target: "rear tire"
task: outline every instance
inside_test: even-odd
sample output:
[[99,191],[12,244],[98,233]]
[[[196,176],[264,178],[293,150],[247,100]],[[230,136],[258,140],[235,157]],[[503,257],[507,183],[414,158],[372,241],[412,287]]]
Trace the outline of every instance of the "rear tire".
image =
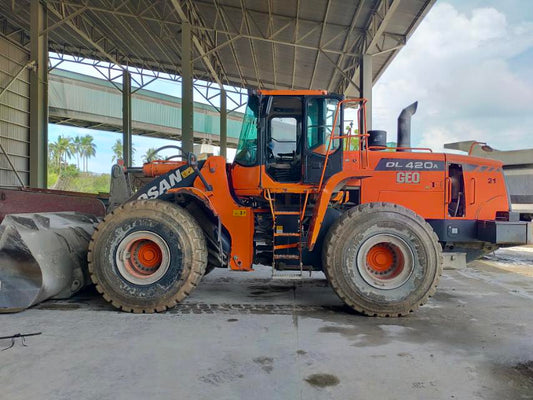
[[442,251],[436,235],[429,224],[414,212],[398,205],[387,203],[370,203],[355,207],[342,215],[330,229],[324,242],[323,255],[323,263],[326,275],[333,289],[344,302],[356,311],[372,316],[403,316],[415,310],[426,301],[435,291],[442,269]]
[[97,227],[89,245],[88,259],[91,278],[104,298],[114,306],[127,312],[144,313],[160,312],[172,307],[187,297],[197,285],[205,272],[207,261],[207,250],[203,232],[191,215],[181,207],[160,200],[141,200],[126,203],[107,215]]

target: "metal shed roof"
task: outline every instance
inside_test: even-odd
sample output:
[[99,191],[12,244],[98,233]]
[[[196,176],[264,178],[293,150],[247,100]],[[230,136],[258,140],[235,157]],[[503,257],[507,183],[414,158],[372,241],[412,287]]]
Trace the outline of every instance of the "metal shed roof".
[[[193,35],[194,77],[199,79],[243,87],[264,88],[321,89],[343,93],[357,94],[359,65],[362,54],[373,54],[373,82],[377,80],[436,0],[129,0],[47,0],[49,47],[50,51],[101,60],[179,75],[181,71],[181,26],[184,21],[191,24]],[[30,0],[0,0],[0,25],[4,34],[25,44],[29,41]]]

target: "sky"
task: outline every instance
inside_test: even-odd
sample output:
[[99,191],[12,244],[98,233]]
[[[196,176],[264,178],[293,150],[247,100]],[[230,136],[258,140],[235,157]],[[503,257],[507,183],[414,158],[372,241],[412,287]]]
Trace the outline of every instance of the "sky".
[[[419,101],[418,110],[412,121],[412,145],[429,148],[444,152],[443,143],[472,139],[485,142],[497,149],[510,149],[533,148],[533,17],[533,1],[513,0],[438,0],[434,6],[373,88],[373,128],[387,130],[389,141],[395,141],[397,118],[402,109],[414,101]],[[97,156],[89,161],[89,170],[95,172],[109,172],[112,164],[112,145],[121,134],[80,129],[56,125],[49,125],[49,141],[55,141],[58,135],[71,136],[92,134],[97,145]],[[133,159],[139,165],[147,148],[163,146],[170,141],[134,136],[133,141],[136,152]],[[152,83],[148,88],[172,95],[180,94],[179,85],[165,81]],[[67,67],[77,72],[95,74],[91,67],[74,64]]]
[[373,95],[373,128],[388,130],[389,139],[396,137],[397,117],[403,108],[414,101],[419,100],[418,110],[412,121],[412,139],[414,145],[442,152],[444,143],[471,139],[486,142],[496,149],[516,149],[533,147],[533,29],[533,1],[522,1],[458,0],[454,1],[437,1],[408,42],[374,86]]

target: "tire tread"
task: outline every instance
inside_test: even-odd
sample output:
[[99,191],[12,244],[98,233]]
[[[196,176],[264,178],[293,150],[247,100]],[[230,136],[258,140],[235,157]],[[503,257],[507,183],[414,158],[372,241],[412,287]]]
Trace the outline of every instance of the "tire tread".
[[[198,284],[204,274],[207,263],[207,250],[204,235],[201,229],[192,216],[184,209],[171,203],[159,200],[141,200],[126,203],[116,208],[111,212],[98,224],[90,241],[88,255],[88,268],[91,279],[95,285],[98,292],[102,294],[104,299],[115,307],[126,312],[141,313],[147,313],[162,312],[175,306],[187,297]],[[191,267],[184,271],[183,269],[180,280],[186,280],[176,293],[165,301],[148,308],[141,305],[134,307],[124,304],[112,297],[110,293],[106,293],[104,288],[99,280],[96,268],[94,253],[95,244],[101,239],[102,232],[102,228],[111,221],[124,217],[130,217],[138,209],[154,208],[154,210],[161,211],[179,220],[183,228],[188,234],[193,245]]]
[[[415,311],[421,306],[425,304],[429,298],[435,294],[442,272],[443,257],[437,235],[432,228],[422,217],[411,210],[393,203],[379,202],[381,203],[366,203],[352,208],[342,215],[336,223],[331,227],[326,236],[324,242],[323,262],[325,275],[336,294],[349,306],[356,311],[368,316],[381,317],[397,317],[405,316]],[[394,212],[403,215],[408,215],[419,223],[430,234],[433,244],[437,250],[438,258],[437,262],[438,266],[436,277],[432,285],[421,300],[407,310],[399,310],[396,312],[377,312],[374,310],[369,310],[354,301],[344,294],[342,289],[338,282],[334,277],[333,266],[329,261],[333,259],[335,247],[329,244],[334,243],[339,241],[344,230],[349,223],[350,219],[354,218],[356,215],[368,212],[375,209],[380,209],[381,211]]]

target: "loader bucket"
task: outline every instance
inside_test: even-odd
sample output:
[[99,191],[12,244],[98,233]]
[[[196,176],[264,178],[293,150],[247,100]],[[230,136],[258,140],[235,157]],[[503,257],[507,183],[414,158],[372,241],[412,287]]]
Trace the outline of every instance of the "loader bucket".
[[53,213],[41,213],[11,214],[6,216],[0,225],[0,313],[21,311],[49,298],[68,298],[85,286],[90,283],[87,270],[87,257],[88,245],[95,226],[98,220],[95,216],[73,212],[57,212]]

